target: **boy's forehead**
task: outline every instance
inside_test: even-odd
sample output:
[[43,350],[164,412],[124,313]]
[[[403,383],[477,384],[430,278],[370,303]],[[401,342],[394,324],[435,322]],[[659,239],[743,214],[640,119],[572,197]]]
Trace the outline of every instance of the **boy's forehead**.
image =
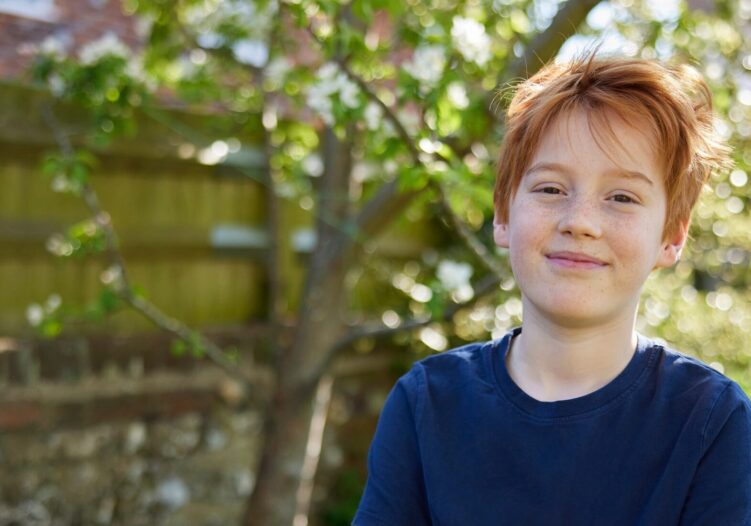
[[604,154],[616,168],[635,171],[640,168],[662,173],[664,160],[661,154],[649,120],[643,117],[635,117],[627,119],[611,110],[594,110],[574,109],[557,115],[543,130],[526,170],[536,163],[550,157],[562,156],[571,158],[572,162],[583,162],[576,159],[591,158],[592,154]]

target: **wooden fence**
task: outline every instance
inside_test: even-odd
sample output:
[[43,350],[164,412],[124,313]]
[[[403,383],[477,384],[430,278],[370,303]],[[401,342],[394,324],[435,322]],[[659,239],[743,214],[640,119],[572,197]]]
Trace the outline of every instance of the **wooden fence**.
[[[104,209],[110,214],[122,244],[132,281],[143,287],[148,297],[166,312],[194,326],[240,324],[264,318],[264,277],[262,257],[267,241],[264,226],[265,216],[264,159],[256,136],[246,131],[244,137],[214,117],[160,109],[139,116],[139,135],[98,152],[99,164],[92,179]],[[57,258],[45,248],[52,235],[90,217],[81,198],[53,192],[40,170],[43,153],[57,149],[50,130],[40,113],[52,103],[48,94],[23,87],[0,84],[0,291],[0,336],[31,335],[25,312],[30,304],[43,304],[52,293],[60,296],[64,308],[79,308],[97,296],[106,262],[105,257]],[[283,276],[292,310],[303,282],[306,248],[293,240],[310,237],[312,217],[295,202],[283,199],[281,241]],[[421,248],[435,242],[435,230],[427,221],[390,231],[379,245],[379,254],[403,257],[417,256]],[[120,313],[92,329],[125,334],[152,329],[147,322],[132,312]],[[199,162],[196,153],[217,140],[229,138],[243,147],[220,163],[211,165]],[[63,126],[74,134],[85,126],[76,108],[57,104],[54,110]]]

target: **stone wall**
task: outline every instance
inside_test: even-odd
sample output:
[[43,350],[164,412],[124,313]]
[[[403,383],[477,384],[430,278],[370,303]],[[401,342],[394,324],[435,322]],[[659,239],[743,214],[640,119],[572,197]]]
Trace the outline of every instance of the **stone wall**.
[[[190,369],[154,370],[135,378],[94,376],[74,382],[40,381],[31,386],[5,385],[0,406],[0,525],[238,525],[245,501],[254,486],[263,409],[269,385],[264,366],[257,366],[255,393],[245,393],[224,373],[199,360]],[[314,492],[309,526],[349,526],[365,480],[367,451],[385,396],[407,363],[397,354],[371,354],[340,361],[331,400]]]
[[59,429],[41,433],[29,432],[6,434],[0,442],[2,460],[0,524],[49,525],[96,524],[148,525],[165,524],[225,525],[237,523],[244,499],[253,487],[253,460],[258,446],[259,412],[251,410],[235,411],[217,408],[206,414],[188,413],[175,418],[153,422],[139,421],[106,423],[74,429]]

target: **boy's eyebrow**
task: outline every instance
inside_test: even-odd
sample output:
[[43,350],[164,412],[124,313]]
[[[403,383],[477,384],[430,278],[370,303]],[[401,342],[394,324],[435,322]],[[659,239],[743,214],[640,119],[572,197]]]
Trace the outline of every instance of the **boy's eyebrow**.
[[[524,173],[525,176],[538,171],[552,171],[564,174],[570,174],[572,170],[565,165],[559,163],[549,162],[537,162]],[[614,169],[606,172],[605,175],[611,176],[631,178],[641,180],[651,185],[654,185],[651,179],[642,173],[638,171],[622,169]]]

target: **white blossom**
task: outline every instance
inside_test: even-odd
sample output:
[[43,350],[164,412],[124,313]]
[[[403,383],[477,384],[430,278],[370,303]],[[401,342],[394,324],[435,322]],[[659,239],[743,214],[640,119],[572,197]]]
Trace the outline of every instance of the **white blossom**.
[[103,284],[108,285],[112,285],[117,287],[122,284],[122,273],[120,267],[112,265],[100,274],[100,280]]
[[196,40],[199,45],[204,48],[214,49],[221,47],[225,43],[226,39],[220,34],[216,32],[207,30],[197,36]]
[[82,64],[87,65],[94,64],[106,56],[116,56],[124,58],[129,58],[131,52],[127,45],[124,44],[115,33],[109,31],[97,40],[88,43],[79,50],[79,58]]
[[[270,27],[272,18],[278,12],[278,2],[274,0],[259,2],[244,0],[202,0],[204,1],[195,3],[184,12],[184,18],[187,25],[195,27],[200,34],[199,40],[205,35],[209,35],[214,44],[206,47],[218,47],[225,39],[223,35],[219,33],[227,22],[234,26],[245,28],[248,32],[244,36],[251,39],[265,41]],[[206,40],[202,40],[203,45]]]
[[67,178],[63,175],[56,175],[52,180],[51,187],[54,192],[61,193],[66,192],[70,189]]
[[285,77],[290,70],[292,66],[291,62],[285,57],[277,57],[269,62],[264,70],[264,75],[269,81],[275,85],[281,85],[283,82]]
[[304,158],[302,162],[302,167],[305,172],[309,175],[313,177],[318,177],[322,175],[324,170],[324,165],[320,155],[316,153],[311,153]]
[[144,68],[143,59],[141,55],[130,57],[126,64],[126,73],[129,77],[146,85],[152,91],[156,89],[156,85],[155,80],[147,75]]
[[324,85],[320,84],[312,84],[307,91],[307,105],[314,111],[319,114],[325,123],[330,126],[334,124],[334,119],[332,110],[333,106],[330,98],[330,94]]
[[406,62],[403,67],[409,74],[427,88],[433,87],[440,79],[443,73],[446,62],[445,52],[443,47],[439,45],[422,45],[417,47],[411,60]]
[[264,41],[255,39],[241,39],[234,43],[232,47],[233,53],[235,57],[239,62],[257,67],[262,67],[266,65],[269,57],[269,49],[267,45]]
[[226,142],[219,140],[220,141],[215,141],[210,145],[198,151],[197,156],[199,163],[206,165],[215,165],[224,162],[229,152],[229,148]]
[[72,244],[60,234],[54,234],[47,240],[46,245],[47,250],[54,255],[60,257],[66,257],[72,255],[74,248]]
[[379,128],[381,123],[382,115],[382,111],[381,107],[377,104],[373,102],[369,102],[365,109],[364,116],[365,121],[366,125],[369,130],[375,130]]
[[66,86],[65,82],[61,76],[55,73],[52,73],[47,80],[50,91],[55,97],[59,97],[65,92]]
[[459,82],[452,82],[447,89],[447,95],[451,103],[458,109],[463,109],[467,108],[469,104],[469,99],[465,87]]
[[55,311],[60,307],[61,303],[61,297],[57,294],[51,294],[48,298],[45,304],[45,312],[51,313]]
[[57,35],[50,35],[42,41],[39,47],[39,52],[43,54],[57,58],[64,58],[67,54],[70,43],[70,39],[64,39]]
[[339,91],[339,95],[340,99],[344,105],[350,108],[356,108],[359,104],[358,96],[359,92],[359,89],[356,84],[349,80],[344,73],[340,73],[337,77],[337,83]]
[[330,79],[334,78],[339,71],[339,68],[336,63],[332,62],[328,62],[319,68],[316,76],[320,79]]
[[197,26],[217,25],[222,21],[228,19],[234,19],[237,23],[251,25],[259,15],[254,2],[250,1],[224,0],[207,0],[192,5],[185,13],[186,22],[190,25]]
[[39,325],[42,321],[44,316],[44,312],[41,306],[37,304],[32,304],[28,306],[26,312],[26,316],[27,320],[30,325],[35,327]]
[[142,14],[138,16],[134,16],[135,22],[134,28],[137,36],[142,39],[146,40],[151,32],[153,25],[155,21],[155,18],[149,14]]
[[491,57],[490,47],[491,43],[484,26],[475,20],[458,16],[454,16],[452,23],[451,34],[454,45],[465,60],[476,63],[481,66],[485,65]]
[[448,260],[444,260],[439,263],[437,271],[437,276],[445,288],[450,291],[458,289],[469,284],[469,280],[473,272],[472,268],[469,264]]
[[332,97],[337,96],[342,104],[349,108],[355,108],[359,106],[359,89],[356,84],[349,79],[345,73],[341,71],[335,63],[330,62],[325,64],[319,69],[316,81],[307,89],[307,105],[321,116],[326,124],[330,125],[334,124]]

